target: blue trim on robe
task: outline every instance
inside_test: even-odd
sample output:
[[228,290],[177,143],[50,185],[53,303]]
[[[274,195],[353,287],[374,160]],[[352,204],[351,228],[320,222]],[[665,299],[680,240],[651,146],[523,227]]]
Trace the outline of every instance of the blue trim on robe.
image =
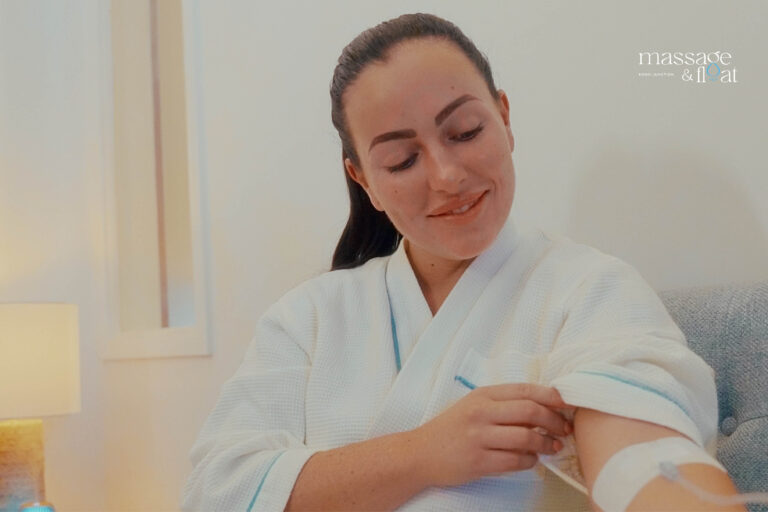
[[456,375],[454,379],[460,382],[464,385],[470,389],[475,389],[476,385],[467,380],[461,376],[457,375]]
[[247,512],[251,512],[252,507],[255,503],[257,496],[258,496],[266,478],[269,472],[279,457],[287,452],[284,450],[278,454],[272,461],[266,471],[247,509]]
[[390,305],[391,325],[395,352],[397,368],[399,373],[401,366],[399,348],[399,344],[397,335],[395,322],[392,310],[391,303]]
[[391,325],[392,334],[396,360],[397,370],[399,374],[401,367],[401,363],[399,349],[399,343],[396,330],[396,325],[394,317],[393,310],[389,293],[388,288],[386,285],[386,272],[385,275],[385,288],[387,295],[388,302],[390,311]]
[[656,389],[641,383],[628,380],[627,379],[606,373],[594,371],[581,370],[577,370],[573,373],[579,373],[605,377],[630,385],[653,393],[664,398],[678,406],[693,422],[693,419],[691,415],[688,411],[682,404],[672,397]]

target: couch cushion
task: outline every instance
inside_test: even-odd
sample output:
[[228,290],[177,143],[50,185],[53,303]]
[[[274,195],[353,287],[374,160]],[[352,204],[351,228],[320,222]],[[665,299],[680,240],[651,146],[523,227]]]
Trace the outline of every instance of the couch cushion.
[[[718,393],[720,431],[718,437],[718,458],[728,470],[735,483],[742,492],[768,491],[768,281],[753,283],[679,289],[659,292],[659,296],[687,338],[690,348],[700,355],[715,370]],[[749,505],[752,511],[768,511],[768,506]]]

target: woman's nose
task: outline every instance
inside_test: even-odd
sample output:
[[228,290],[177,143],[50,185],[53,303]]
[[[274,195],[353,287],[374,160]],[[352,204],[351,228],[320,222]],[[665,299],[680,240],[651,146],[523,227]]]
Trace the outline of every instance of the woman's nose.
[[468,175],[461,161],[444,149],[430,152],[430,158],[427,159],[427,177],[430,187],[435,190],[444,191],[450,193],[456,193],[463,189],[463,182]]

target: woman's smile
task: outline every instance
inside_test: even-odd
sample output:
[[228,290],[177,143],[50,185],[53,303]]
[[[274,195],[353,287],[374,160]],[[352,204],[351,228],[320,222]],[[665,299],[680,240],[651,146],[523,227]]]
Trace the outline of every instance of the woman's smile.
[[447,202],[435,209],[430,214],[430,216],[435,216],[452,213],[461,213],[463,208],[473,205],[483,194],[486,191],[484,190],[471,194],[466,194],[462,197],[457,198]]
[[486,198],[489,192],[487,190],[482,192],[479,197],[459,208],[440,214],[428,216],[440,221],[449,221],[457,223],[465,224],[473,221],[482,213]]

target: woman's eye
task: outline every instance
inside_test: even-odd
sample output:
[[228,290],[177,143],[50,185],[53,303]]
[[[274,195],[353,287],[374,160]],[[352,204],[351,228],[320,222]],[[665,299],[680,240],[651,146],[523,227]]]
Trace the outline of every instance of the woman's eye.
[[413,154],[410,158],[403,162],[393,167],[387,167],[387,169],[391,172],[395,172],[410,167],[415,161],[417,154]]
[[461,134],[453,138],[453,140],[457,140],[461,142],[467,141],[473,139],[483,129],[483,125],[481,123],[479,126],[472,130]]
[[[477,126],[477,127],[470,131],[465,132],[450,139],[460,142],[466,142],[476,137],[483,129],[485,125],[481,124]],[[405,161],[393,167],[386,167],[388,171],[393,172],[409,168],[413,165],[418,154],[414,153]]]

